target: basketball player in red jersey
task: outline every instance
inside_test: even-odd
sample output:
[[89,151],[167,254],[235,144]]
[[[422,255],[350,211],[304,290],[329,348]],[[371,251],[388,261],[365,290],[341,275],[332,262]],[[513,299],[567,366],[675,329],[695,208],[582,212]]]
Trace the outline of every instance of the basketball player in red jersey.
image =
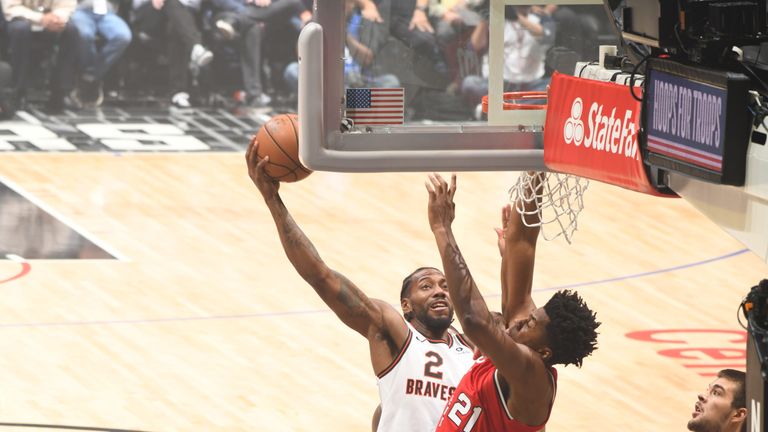
[[430,267],[421,267],[405,278],[402,285],[400,302],[404,317],[387,302],[370,298],[346,277],[328,267],[320,257],[313,245],[296,223],[285,206],[278,192],[280,183],[270,178],[265,171],[267,159],[259,161],[256,151],[258,144],[255,140],[246,153],[249,175],[261,193],[274,220],[284,250],[292,265],[343,322],[368,340],[373,370],[377,374],[381,404],[381,415],[378,425],[378,432],[420,432],[434,430],[446,403],[461,378],[473,363],[472,349],[461,336],[449,331],[453,315],[453,307],[448,295],[445,277],[440,270]]
[[[489,311],[458,248],[451,226],[455,213],[453,199],[456,189],[456,178],[453,174],[450,186],[440,175],[432,174],[427,183],[429,198],[429,221],[441,255],[451,297],[463,330],[486,357],[479,359],[465,375],[445,408],[436,432],[531,432],[543,429],[549,417],[556,392],[557,373],[552,365],[577,365],[596,348],[596,316],[575,292],[558,291],[543,308],[536,308],[531,297],[535,249],[539,228],[523,225],[518,213],[507,206],[503,212],[502,301],[503,314],[500,319]],[[535,208],[536,200],[526,205]]]

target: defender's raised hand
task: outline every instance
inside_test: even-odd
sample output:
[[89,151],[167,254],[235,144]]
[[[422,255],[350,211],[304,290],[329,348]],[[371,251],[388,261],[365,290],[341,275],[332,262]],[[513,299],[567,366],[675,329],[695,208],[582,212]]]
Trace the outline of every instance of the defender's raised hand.
[[501,214],[502,228],[494,228],[497,234],[497,239],[499,251],[503,257],[505,250],[506,236],[510,231],[510,221],[512,216],[512,212],[511,205],[507,203],[502,209]]
[[437,172],[429,175],[428,181],[425,183],[429,196],[428,212],[430,225],[433,230],[440,227],[450,227],[455,215],[455,205],[453,198],[456,191],[456,175],[452,174],[450,186]]
[[271,178],[266,172],[266,165],[269,160],[269,155],[263,159],[259,159],[257,150],[258,148],[258,142],[254,139],[246,152],[246,160],[248,168],[248,173],[250,178],[260,191],[265,199],[276,196],[279,189],[279,182]]

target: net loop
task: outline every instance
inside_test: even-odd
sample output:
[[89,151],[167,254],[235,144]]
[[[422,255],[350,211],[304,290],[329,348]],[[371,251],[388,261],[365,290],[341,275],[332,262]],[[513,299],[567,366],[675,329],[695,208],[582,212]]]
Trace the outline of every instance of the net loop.
[[[510,200],[526,226],[531,227],[540,226],[542,235],[545,240],[553,240],[562,235],[570,245],[574,232],[578,229],[577,218],[584,207],[583,196],[589,184],[589,180],[573,175],[554,172],[522,172],[517,181],[509,190]],[[535,199],[539,205],[530,205]]]

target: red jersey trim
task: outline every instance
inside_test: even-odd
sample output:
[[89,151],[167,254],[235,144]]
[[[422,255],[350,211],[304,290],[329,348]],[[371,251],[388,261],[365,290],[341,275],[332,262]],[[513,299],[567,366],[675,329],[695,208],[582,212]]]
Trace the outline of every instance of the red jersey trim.
[[412,332],[409,327],[409,331],[406,340],[397,356],[393,360],[383,371],[377,374],[377,377],[380,379],[390,372],[399,362],[402,358],[404,354],[409,346],[413,336],[413,332]]
[[[508,419],[513,421],[517,421],[508,410],[508,407],[501,388],[499,378],[498,379],[499,370],[497,369],[493,373],[494,382],[499,403],[500,403]],[[552,399],[549,404],[548,414],[546,420],[540,425],[530,425],[520,422],[522,424],[535,429],[544,427],[548,421],[550,416],[557,390],[557,387],[554,375],[552,370],[548,370],[553,386],[553,394]]]
[[505,398],[504,398],[503,394],[498,377],[499,372],[497,368],[494,372],[493,377],[496,390],[496,394],[498,398],[498,400],[509,420],[516,420],[511,414],[508,409]]
[[465,346],[470,349],[473,349],[473,345],[469,343],[467,339],[461,334],[456,333],[455,335],[458,339],[460,343],[461,343]]
[[430,339],[425,337],[426,340],[431,343],[436,344],[441,343],[445,344],[449,347],[452,347],[453,343],[453,339],[449,333],[448,335],[448,339],[447,341],[442,339]]
[[451,333],[447,333],[447,340],[443,339],[432,339],[423,334],[414,327],[413,326],[414,331],[418,332],[421,337],[423,337],[425,341],[435,344],[440,344],[438,343],[446,344],[450,348],[453,344],[453,339]]

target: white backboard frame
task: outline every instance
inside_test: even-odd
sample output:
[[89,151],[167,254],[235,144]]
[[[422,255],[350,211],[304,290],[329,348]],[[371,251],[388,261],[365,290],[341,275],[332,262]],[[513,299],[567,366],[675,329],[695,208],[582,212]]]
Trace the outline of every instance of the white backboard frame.
[[[489,77],[488,124],[492,126],[505,125],[544,125],[546,110],[503,110],[503,92],[504,44],[505,6],[512,5],[526,5],[537,4],[527,0],[490,0],[489,33]],[[554,2],[546,2],[540,4],[575,5],[603,5],[603,0],[561,0]]]
[[345,31],[343,0],[324,0],[315,2],[314,15],[316,21],[305,26],[299,38],[299,92],[300,156],[302,163],[314,170],[342,172],[391,172],[447,170],[468,171],[511,171],[527,169],[544,170],[543,150],[513,150],[517,141],[530,141],[532,133],[541,139],[541,128],[534,130],[514,126],[460,125],[399,126],[375,128],[365,133],[342,133],[340,129],[344,100],[343,51]]

